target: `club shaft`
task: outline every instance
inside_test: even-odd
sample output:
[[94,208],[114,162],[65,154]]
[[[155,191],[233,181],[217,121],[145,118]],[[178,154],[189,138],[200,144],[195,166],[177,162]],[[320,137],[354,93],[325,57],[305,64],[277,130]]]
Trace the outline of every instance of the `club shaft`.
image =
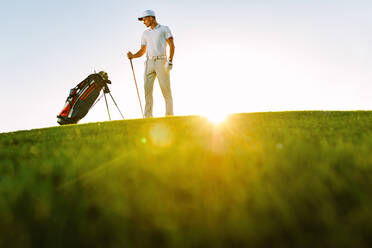
[[130,59],[131,68],[132,70],[135,83],[138,97],[140,105],[141,111],[143,118],[144,118],[143,108],[142,106],[141,99],[139,93],[138,86],[137,84],[135,75],[133,66],[132,61],[132,59]]

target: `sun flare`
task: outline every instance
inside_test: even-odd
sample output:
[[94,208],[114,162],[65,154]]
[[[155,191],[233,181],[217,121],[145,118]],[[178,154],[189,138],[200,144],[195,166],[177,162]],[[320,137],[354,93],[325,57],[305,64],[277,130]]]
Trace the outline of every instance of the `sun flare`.
[[216,113],[204,114],[204,117],[208,119],[208,121],[209,121],[214,124],[219,124],[223,123],[227,119],[230,114],[228,113],[218,112],[220,113]]

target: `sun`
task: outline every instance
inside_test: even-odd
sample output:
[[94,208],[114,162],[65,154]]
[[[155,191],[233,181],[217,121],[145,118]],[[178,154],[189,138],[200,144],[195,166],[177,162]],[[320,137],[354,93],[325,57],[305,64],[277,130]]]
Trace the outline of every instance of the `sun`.
[[203,116],[209,120],[207,121],[209,121],[214,124],[219,124],[223,123],[227,119],[230,114],[229,113],[219,112],[213,112],[215,113],[204,114]]

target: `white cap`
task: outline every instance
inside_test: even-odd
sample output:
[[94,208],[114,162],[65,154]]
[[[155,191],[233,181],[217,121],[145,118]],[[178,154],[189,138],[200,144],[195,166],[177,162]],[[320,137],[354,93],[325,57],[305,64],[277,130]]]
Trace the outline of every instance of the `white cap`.
[[146,17],[151,16],[155,17],[155,12],[152,10],[145,10],[142,15],[142,16],[137,19],[140,21],[142,21],[143,17]]

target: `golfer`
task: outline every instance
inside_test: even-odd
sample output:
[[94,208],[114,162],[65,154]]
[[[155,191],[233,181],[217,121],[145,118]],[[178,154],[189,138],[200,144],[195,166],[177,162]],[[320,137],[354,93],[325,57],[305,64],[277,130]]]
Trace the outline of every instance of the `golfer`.
[[[172,62],[175,48],[171,31],[168,27],[158,24],[156,19],[155,12],[151,10],[146,10],[138,20],[142,21],[148,29],[143,32],[140,49],[137,53],[133,54],[130,52],[126,53],[129,59],[142,57],[141,56],[146,52],[147,59],[145,63],[144,84],[146,105],[145,106],[145,117],[147,118],[152,117],[153,107],[153,87],[156,76],[158,78],[159,84],[165,101],[166,109],[166,116],[170,116],[173,115],[173,102],[170,84],[170,71],[172,68]],[[167,59],[166,44],[168,44],[170,48],[169,60]]]

